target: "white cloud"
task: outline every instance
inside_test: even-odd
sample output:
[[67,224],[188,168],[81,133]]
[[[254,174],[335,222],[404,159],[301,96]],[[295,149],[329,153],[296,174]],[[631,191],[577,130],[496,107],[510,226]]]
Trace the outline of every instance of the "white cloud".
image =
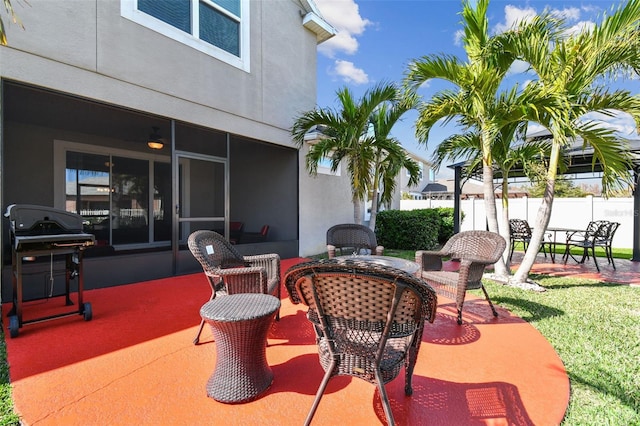
[[[549,9],[548,11],[551,15],[564,20],[573,25],[566,30],[567,35],[573,35],[585,31],[591,31],[596,24],[590,20],[580,20],[582,16],[582,12],[593,13],[598,10],[591,7],[584,6],[580,8],[572,7],[561,9]],[[495,33],[500,33],[516,27],[520,23],[529,21],[538,14],[534,8],[530,7],[521,8],[511,5],[507,5],[504,9],[504,21],[495,25],[493,29]]]
[[565,34],[569,36],[578,34],[582,32],[588,32],[592,31],[595,27],[595,23],[591,21],[581,21],[566,30]]
[[369,83],[369,77],[362,69],[355,67],[353,63],[348,61],[340,60],[335,60],[334,74],[340,77],[344,81],[348,83],[360,84],[364,84]]
[[359,12],[359,7],[354,0],[316,0],[315,2],[324,18],[333,26],[337,29],[338,33],[332,38],[318,46],[318,51],[328,57],[333,58],[336,53],[340,52],[348,54],[356,54],[358,46],[357,36],[361,35],[372,22],[362,17]]
[[581,15],[581,11],[579,8],[571,7],[572,8],[558,9],[554,9],[549,12],[554,16],[563,19],[569,22],[574,22],[579,20]]
[[633,118],[627,113],[619,111],[611,111],[612,116],[594,112],[586,114],[583,118],[587,120],[591,120],[599,122],[604,127],[609,128],[615,131],[620,135],[624,137],[630,137],[634,138],[638,135]]
[[454,45],[457,46],[462,46],[462,40],[464,36],[464,30],[460,29],[461,30],[457,30],[454,34]]
[[529,65],[527,62],[519,60],[515,60],[512,64],[508,71],[508,75],[514,75],[526,73],[529,69]]
[[537,13],[535,9],[531,7],[521,8],[512,5],[508,5],[504,7],[505,17],[505,21],[496,25],[493,30],[497,33],[500,33],[516,27],[520,23],[529,21],[537,15]]

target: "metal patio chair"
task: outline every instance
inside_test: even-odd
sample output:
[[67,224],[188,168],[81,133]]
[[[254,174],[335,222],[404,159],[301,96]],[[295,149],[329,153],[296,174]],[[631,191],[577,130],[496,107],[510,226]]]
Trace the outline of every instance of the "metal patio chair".
[[291,301],[296,304],[303,303],[309,307],[307,315],[315,330],[320,362],[325,374],[304,424],[310,424],[329,381],[332,377],[343,375],[359,378],[377,386],[389,426],[395,424],[389,400],[384,385],[398,376],[403,365],[405,369],[405,395],[412,395],[412,375],[420,347],[425,321],[434,322],[437,305],[437,296],[434,290],[416,277],[401,270],[369,262],[361,262],[356,259],[324,259],[295,265],[286,272],[284,280]]
[[[502,255],[506,247],[506,240],[497,233],[486,231],[474,230],[476,231],[464,231],[453,235],[439,251],[417,251],[415,255],[415,261],[421,266],[417,274],[440,294],[454,298],[456,302],[457,312],[457,323],[462,325],[462,310],[467,290],[474,289],[482,289],[486,299],[490,306],[494,316],[498,315],[481,280],[486,266],[496,263]],[[460,261],[460,267],[458,271],[442,271],[443,258],[455,259]]]
[[[589,251],[591,251],[597,271],[600,272],[600,268],[595,253],[595,247],[603,247],[609,264],[615,268],[611,251],[611,245],[613,237],[620,224],[616,222],[612,222],[605,220],[599,220],[597,221],[591,221],[588,225],[586,231],[575,231],[567,234],[566,247],[563,257],[565,265],[569,257],[573,258],[577,263],[584,263],[590,256]],[[577,247],[582,249],[582,255],[581,259],[577,259],[571,252],[571,247]]]
[[[521,219],[509,219],[510,239],[511,241],[509,259],[510,261],[512,258],[516,242],[522,242],[525,253],[530,242],[532,235],[532,230],[529,225],[527,220]],[[552,249],[550,241],[545,241],[544,238],[550,240],[551,236],[547,232],[543,237],[540,249],[546,258],[547,256],[546,247],[549,246],[550,254]]]
[[[212,289],[211,300],[218,296],[241,293],[261,293],[274,295],[280,300],[280,258],[278,254],[268,254],[245,256],[241,255],[222,235],[210,230],[200,230],[192,233],[188,239],[188,245],[191,252],[201,265],[208,279]],[[193,342],[197,344],[204,325],[204,319]],[[275,319],[279,319],[278,312]]]
[[374,231],[366,226],[357,224],[339,224],[331,227],[327,230],[326,237],[327,250],[329,259],[335,257],[337,252],[341,255],[346,252],[346,254],[362,254],[383,255],[384,248],[378,245]]

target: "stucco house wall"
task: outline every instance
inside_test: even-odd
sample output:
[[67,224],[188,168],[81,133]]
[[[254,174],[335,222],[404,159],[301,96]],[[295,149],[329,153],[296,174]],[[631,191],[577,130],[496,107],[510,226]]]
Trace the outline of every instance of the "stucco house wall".
[[36,0],[29,2],[29,6],[16,8],[26,30],[13,25],[7,27],[9,47],[1,47],[3,77],[189,122],[283,145],[292,146],[288,130],[296,112],[314,108],[316,99],[316,36],[301,25],[300,4],[294,1],[280,1],[250,2],[251,36],[250,72],[246,72],[120,16],[121,2],[117,0],[59,2]]
[[[305,14],[318,11],[312,1],[278,0],[251,1],[241,0],[249,21],[249,55],[240,68],[173,39],[126,17],[122,9],[133,4],[133,0],[94,0],[68,1],[30,0],[28,4],[14,1],[15,9],[25,28],[10,24],[5,27],[9,45],[0,47],[0,78],[4,81],[115,107],[120,111],[148,114],[161,119],[200,127],[213,133],[232,135],[230,141],[253,141],[248,145],[233,145],[229,154],[237,161],[245,155],[253,161],[266,160],[275,154],[279,161],[291,161],[285,165],[261,168],[264,176],[253,179],[237,174],[251,167],[245,164],[232,171],[232,203],[252,212],[253,227],[262,222],[278,221],[279,227],[273,231],[277,238],[295,242],[300,256],[324,251],[326,229],[333,224],[352,220],[350,189],[346,175],[309,177],[304,167],[305,146],[299,154],[291,138],[290,129],[297,115],[316,106],[317,75],[316,60],[320,35],[306,27]],[[0,194],[3,204],[24,200],[17,194],[27,190],[30,198],[49,205],[59,203],[54,196],[56,182],[52,179],[54,140],[59,140],[118,147],[123,142],[105,134],[103,141],[99,130],[86,134],[29,121],[28,116],[18,121],[13,116],[10,126],[0,119],[0,142],[5,145],[11,138],[11,159],[3,158],[2,188],[12,187],[10,197]],[[285,187],[284,179],[291,183],[287,192],[264,193],[259,202],[241,198],[241,186],[254,184],[253,191],[278,185]],[[18,170],[20,157],[27,158],[34,176],[42,176],[21,183],[21,188],[4,177],[9,173],[23,176]],[[263,155],[256,143],[278,148]],[[285,214],[275,214],[278,205],[287,205]],[[29,136],[29,142],[20,147],[18,139]],[[9,108],[4,102],[0,106],[3,118]],[[291,203],[299,214],[290,215]],[[278,154],[280,148],[288,151]]]

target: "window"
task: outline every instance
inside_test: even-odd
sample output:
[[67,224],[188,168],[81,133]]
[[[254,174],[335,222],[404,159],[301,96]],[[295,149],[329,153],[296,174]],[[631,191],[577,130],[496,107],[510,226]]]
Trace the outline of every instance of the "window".
[[249,68],[249,0],[121,0],[121,12],[122,16],[160,33],[213,56],[248,72]]
[[146,158],[133,158],[123,153],[111,153],[91,148],[93,152],[86,152],[77,144],[58,142],[56,156],[63,161],[59,165],[64,167],[64,204],[66,210],[79,214],[83,217],[85,231],[94,234],[98,245],[108,245],[132,248],[143,248],[152,245],[168,245],[171,237],[171,167],[168,161]]

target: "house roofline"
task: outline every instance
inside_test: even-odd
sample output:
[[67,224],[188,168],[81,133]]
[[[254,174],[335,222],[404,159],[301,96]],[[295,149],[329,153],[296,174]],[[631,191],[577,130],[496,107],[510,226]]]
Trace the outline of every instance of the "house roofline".
[[300,0],[305,12],[301,11],[302,22],[304,27],[316,34],[316,38],[317,44],[320,44],[336,35],[337,31],[332,25],[327,22],[321,14],[314,1],[312,0]]

